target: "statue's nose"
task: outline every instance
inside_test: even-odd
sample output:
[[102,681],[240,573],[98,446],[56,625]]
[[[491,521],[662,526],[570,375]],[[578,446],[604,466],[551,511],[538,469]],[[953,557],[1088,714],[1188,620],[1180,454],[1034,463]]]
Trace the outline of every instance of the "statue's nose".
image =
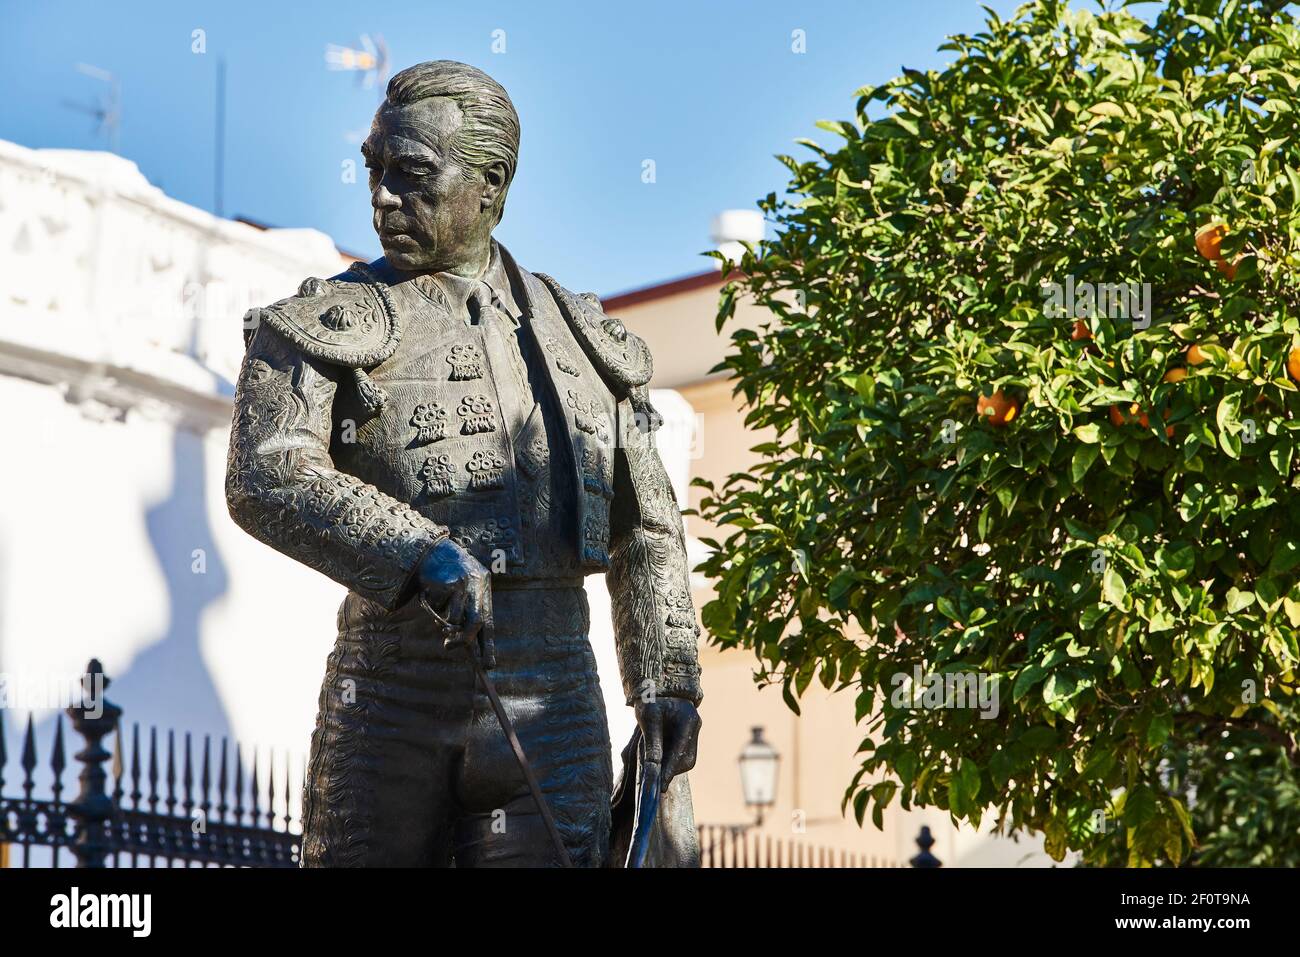
[[381,183],[372,193],[372,205],[377,209],[393,209],[398,208],[401,204],[399,198],[393,194]]

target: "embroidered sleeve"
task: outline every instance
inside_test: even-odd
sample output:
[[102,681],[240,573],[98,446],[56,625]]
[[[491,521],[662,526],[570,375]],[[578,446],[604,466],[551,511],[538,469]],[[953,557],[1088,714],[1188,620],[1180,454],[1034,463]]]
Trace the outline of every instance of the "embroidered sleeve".
[[650,694],[688,699],[698,704],[702,697],[697,646],[699,631],[691,597],[684,528],[671,483],[654,446],[652,431],[638,439],[634,434],[617,449],[611,522],[610,564],[607,575],[623,684],[628,703]]
[[446,529],[429,521],[413,509],[355,477],[337,470],[328,454],[336,380],[269,327],[262,326],[250,341],[237,385],[226,481],[226,496],[231,517],[250,535],[389,609],[403,602],[417,565],[426,551],[447,535]]

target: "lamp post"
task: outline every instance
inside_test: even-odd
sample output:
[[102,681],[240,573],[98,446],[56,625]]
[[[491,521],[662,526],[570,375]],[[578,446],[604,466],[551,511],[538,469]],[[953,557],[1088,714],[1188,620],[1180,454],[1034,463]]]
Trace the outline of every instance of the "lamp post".
[[756,810],[755,826],[762,825],[764,809],[774,804],[778,769],[780,757],[775,748],[763,738],[763,727],[755,726],[751,728],[752,738],[742,749],[739,760],[742,789],[746,805]]

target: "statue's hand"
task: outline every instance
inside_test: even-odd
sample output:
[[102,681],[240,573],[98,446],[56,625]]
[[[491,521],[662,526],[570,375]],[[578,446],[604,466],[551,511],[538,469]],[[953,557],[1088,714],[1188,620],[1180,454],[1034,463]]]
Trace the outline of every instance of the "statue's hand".
[[477,650],[485,668],[495,667],[493,640],[494,633],[490,574],[468,551],[447,538],[426,553],[417,572],[420,597],[427,607],[447,621],[451,627],[445,635],[446,647],[451,648],[471,647]]
[[698,734],[702,723],[695,705],[682,698],[658,697],[649,701],[638,699],[634,705],[635,716],[645,741],[647,761],[660,760],[663,786],[665,789],[676,774],[690,771],[696,763]]

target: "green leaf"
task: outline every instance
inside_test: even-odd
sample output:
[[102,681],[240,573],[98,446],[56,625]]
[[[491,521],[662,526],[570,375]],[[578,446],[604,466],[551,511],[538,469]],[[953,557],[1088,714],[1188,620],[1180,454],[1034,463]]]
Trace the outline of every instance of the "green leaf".
[[1155,794],[1147,785],[1140,784],[1126,791],[1123,815],[1123,822],[1127,828],[1140,829],[1158,815],[1158,802]]
[[860,828],[863,824],[867,808],[871,797],[871,791],[864,789],[857,792],[853,798],[853,805],[855,820]]
[[1114,102],[1105,101],[1093,104],[1087,108],[1090,113],[1100,116],[1123,118],[1125,113],[1122,107]]
[[1080,775],[1086,780],[1104,780],[1116,763],[1116,753],[1114,749],[1109,747],[1103,747],[1093,752]]
[[1127,609],[1127,589],[1123,578],[1115,568],[1113,564],[1109,564],[1103,574],[1102,589],[1102,597],[1110,604],[1119,609]]
[[1081,445],[1076,448],[1072,461],[1071,476],[1073,482],[1077,485],[1084,477],[1098,456],[1100,449],[1095,445]]
[[1300,547],[1290,541],[1281,541],[1276,543],[1273,556],[1268,565],[1267,572],[1270,577],[1276,577],[1284,574],[1300,564]]
[[872,794],[875,799],[872,811],[873,823],[878,830],[884,830],[884,823],[883,814],[894,796],[898,787],[895,782],[887,781],[878,784],[872,788]]
[[1228,611],[1232,613],[1238,612],[1247,608],[1255,602],[1255,596],[1252,592],[1240,590],[1236,588],[1232,588],[1228,590],[1226,597]]
[[954,813],[960,816],[966,816],[973,808],[980,789],[980,778],[978,766],[968,758],[962,758],[955,773],[951,775],[949,782],[949,803]]
[[1153,716],[1147,730],[1146,742],[1149,747],[1160,747],[1169,738],[1174,726],[1173,714],[1167,712]]
[[1066,822],[1061,815],[1052,815],[1043,826],[1044,850],[1054,861],[1059,863],[1065,858],[1069,844],[1069,832]]
[[1217,426],[1220,432],[1232,431],[1239,425],[1240,403],[1240,394],[1234,394],[1223,397],[1218,404],[1215,417]]
[[1044,751],[1054,746],[1057,740],[1056,730],[1046,725],[1038,725],[1025,731],[1018,740],[1019,744],[1034,751]]
[[1043,679],[1046,671],[1039,665],[1035,664],[1027,667],[1018,674],[1013,685],[1012,694],[1013,702],[1020,700],[1029,692],[1031,688]]
[[1073,434],[1082,442],[1086,444],[1095,444],[1099,442],[1101,437],[1101,431],[1100,426],[1094,423],[1080,426],[1073,430]]

